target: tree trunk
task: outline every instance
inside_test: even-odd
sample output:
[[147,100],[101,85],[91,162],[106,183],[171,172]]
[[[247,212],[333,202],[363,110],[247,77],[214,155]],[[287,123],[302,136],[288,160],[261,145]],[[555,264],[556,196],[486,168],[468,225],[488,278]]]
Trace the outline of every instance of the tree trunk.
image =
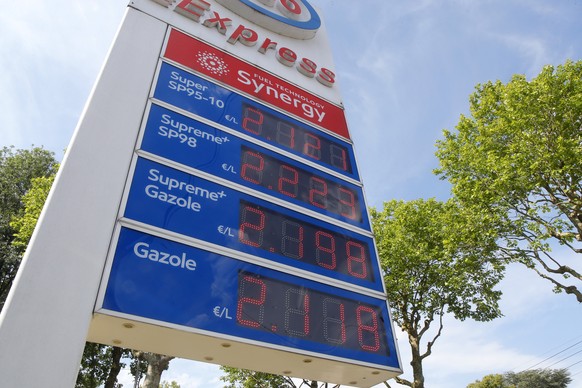
[[414,337],[409,337],[410,341],[412,357],[411,365],[413,370],[413,379],[412,388],[424,388],[424,379],[422,362],[422,358],[420,354],[419,343],[418,339]]
[[112,349],[112,361],[110,369],[106,380],[103,388],[114,388],[117,381],[117,377],[122,367],[121,359],[123,351],[123,349],[118,347],[113,346]]
[[162,373],[168,369],[170,361],[175,357],[162,355],[151,353],[142,353],[142,357],[147,361],[148,365],[147,371],[144,382],[141,388],[159,388]]

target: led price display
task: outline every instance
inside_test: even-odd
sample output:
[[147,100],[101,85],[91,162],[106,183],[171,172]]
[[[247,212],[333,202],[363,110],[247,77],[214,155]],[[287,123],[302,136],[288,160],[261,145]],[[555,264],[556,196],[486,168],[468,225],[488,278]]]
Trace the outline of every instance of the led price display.
[[152,103],[149,110],[144,134],[140,148],[149,152],[259,191],[364,229],[370,231],[368,215],[364,204],[362,187],[329,174],[216,128]]
[[157,99],[222,125],[258,139],[297,155],[307,160],[354,179],[359,180],[355,159],[351,143],[314,128],[277,111],[254,101],[205,79],[164,62],[161,66],[153,95]]
[[317,133],[287,119],[281,118],[269,113],[265,109],[246,103],[242,103],[242,128],[246,131],[261,138],[275,143],[283,148],[294,150],[309,159],[317,161],[323,164],[330,165],[341,171],[351,173],[352,169],[348,155],[347,148],[339,143],[321,136]]
[[320,220],[187,173],[174,169],[144,158],[138,158],[124,214],[128,218],[224,247],[229,248],[306,271],[379,291],[383,290],[382,281],[371,235],[365,235]]
[[350,188],[325,179],[323,177],[308,173],[304,170],[290,165],[253,149],[249,147],[242,146],[240,173],[242,178],[249,182],[263,186],[292,198],[296,198],[311,205],[334,213],[355,221],[360,222],[362,218],[360,203],[357,192]]
[[239,325],[267,332],[275,332],[292,337],[302,338],[332,346],[339,346],[359,351],[388,355],[384,320],[381,310],[376,306],[363,304],[359,301],[351,300],[315,290],[248,272],[240,272],[238,278],[238,289],[236,319]]
[[324,357],[340,357],[385,366],[397,366],[397,355],[385,300],[350,291],[242,261],[193,246],[186,245],[122,226],[120,231],[102,304],[103,309],[156,320],[161,324],[168,323],[203,330],[205,335],[217,333],[274,345],[320,353]]
[[286,216],[264,207],[247,201],[241,200],[239,211],[239,241],[245,244],[272,252],[307,263],[361,279],[373,281],[368,244],[362,242],[333,231],[315,226],[297,219]]

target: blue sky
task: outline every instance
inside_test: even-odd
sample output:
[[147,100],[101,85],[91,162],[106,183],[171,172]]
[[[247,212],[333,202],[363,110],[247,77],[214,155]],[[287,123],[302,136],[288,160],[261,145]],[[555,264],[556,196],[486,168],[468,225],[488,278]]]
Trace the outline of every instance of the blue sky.
[[[567,59],[579,60],[582,56],[582,0],[359,0],[310,0],[320,9],[326,23],[334,54],[336,69],[369,205],[380,207],[383,201],[393,199],[448,198],[450,188],[431,173],[437,165],[434,145],[444,129],[453,129],[460,115],[468,111],[468,98],[476,84],[492,80],[508,81],[516,72],[533,78],[545,64],[561,64]],[[0,22],[0,145],[13,145],[19,148],[41,145],[62,157],[126,8],[126,2],[109,0],[49,1],[34,0],[23,2],[4,2]],[[426,383],[432,388],[463,387],[486,374],[526,369],[582,339],[582,308],[571,296],[553,294],[550,285],[520,267],[511,267],[500,287],[504,294],[502,305],[504,317],[489,323],[462,322],[446,319],[444,332],[425,364]],[[213,365],[175,360],[163,378],[178,381],[183,388],[217,387],[219,372]],[[582,349],[579,345],[535,367],[565,367],[582,360],[582,353],[557,362]],[[399,331],[399,344],[406,377],[410,376],[408,342]],[[571,388],[582,388],[582,365],[581,361],[570,369],[575,378]]]

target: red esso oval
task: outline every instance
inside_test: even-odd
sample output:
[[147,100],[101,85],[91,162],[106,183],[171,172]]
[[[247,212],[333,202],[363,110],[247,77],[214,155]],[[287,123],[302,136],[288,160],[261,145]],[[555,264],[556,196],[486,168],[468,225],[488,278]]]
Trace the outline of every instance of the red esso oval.
[[321,26],[321,20],[318,14],[307,0],[217,0],[218,3],[245,18],[263,27],[279,34],[298,39],[310,39],[314,37]]

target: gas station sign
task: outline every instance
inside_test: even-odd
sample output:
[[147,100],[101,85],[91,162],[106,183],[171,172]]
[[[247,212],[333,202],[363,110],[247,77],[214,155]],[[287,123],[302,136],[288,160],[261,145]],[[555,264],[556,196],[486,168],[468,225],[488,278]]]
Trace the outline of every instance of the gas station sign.
[[130,10],[144,12],[168,24],[139,128],[135,128],[136,140],[88,339],[109,344],[113,335],[125,346],[250,369],[364,387],[372,386],[400,373],[401,368],[376,249],[356,161],[325,38],[325,31],[316,10],[306,1],[292,0],[266,1],[132,0]]

